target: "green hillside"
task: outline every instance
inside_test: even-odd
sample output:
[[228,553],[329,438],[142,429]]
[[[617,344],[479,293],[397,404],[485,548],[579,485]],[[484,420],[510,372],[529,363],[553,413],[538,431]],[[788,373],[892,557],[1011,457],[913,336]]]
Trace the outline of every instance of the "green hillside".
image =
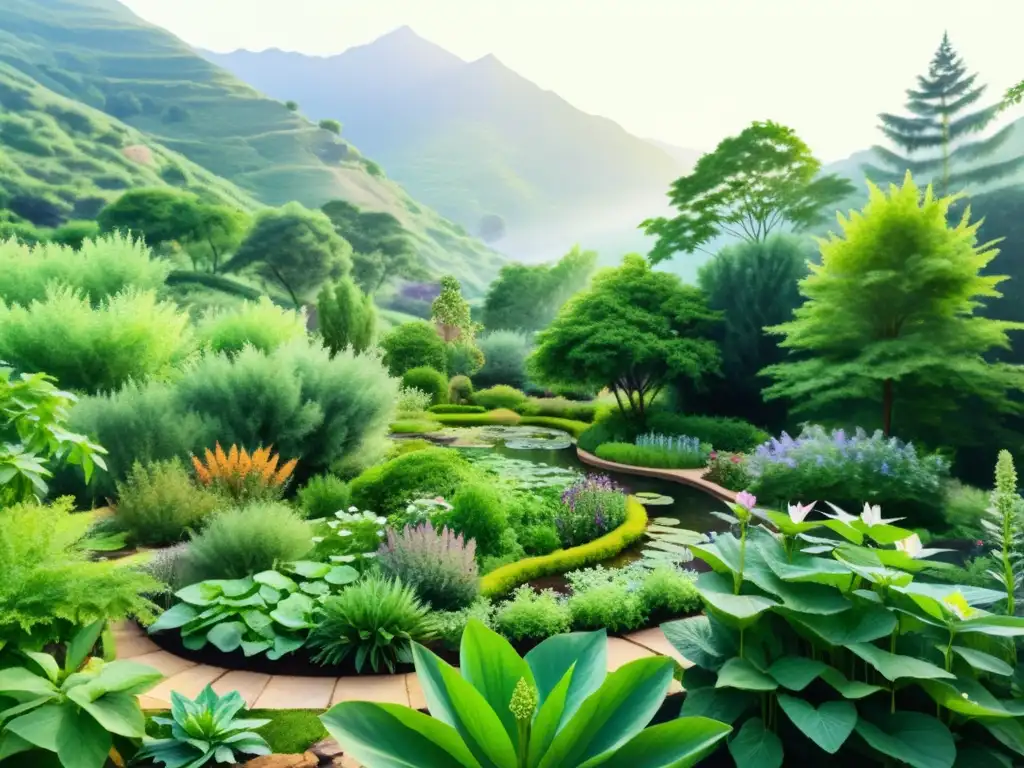
[[175,36],[142,20],[114,0],[3,0],[0,16],[0,61],[17,69],[51,91],[94,107],[151,137],[156,142],[229,181],[260,202],[274,206],[293,200],[316,207],[331,199],[344,199],[363,208],[392,213],[410,230],[427,265],[436,273],[454,272],[472,292],[479,292],[502,265],[502,258],[429,209],[420,206],[352,146],[274,100],[265,97],[201,57]]

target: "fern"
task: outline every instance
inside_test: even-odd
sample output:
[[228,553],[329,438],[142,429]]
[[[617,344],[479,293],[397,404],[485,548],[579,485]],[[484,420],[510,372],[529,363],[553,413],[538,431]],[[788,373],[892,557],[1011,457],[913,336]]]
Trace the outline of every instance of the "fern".
[[1014,615],[1024,582],[1024,506],[1024,502],[1018,492],[1017,474],[1011,454],[1006,450],[1001,450],[998,456],[995,472],[995,488],[992,494],[992,506],[982,524],[994,548],[992,555],[1001,567],[989,572],[1003,586],[1007,593],[1007,615]]

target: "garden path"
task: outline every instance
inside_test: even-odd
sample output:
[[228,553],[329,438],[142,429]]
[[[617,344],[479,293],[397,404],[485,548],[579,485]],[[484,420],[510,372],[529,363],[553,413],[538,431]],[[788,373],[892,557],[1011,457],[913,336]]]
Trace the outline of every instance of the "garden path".
[[735,501],[737,493],[704,479],[705,469],[667,469],[643,467],[622,464],[602,459],[577,447],[577,454],[580,461],[591,466],[623,474],[651,477],[698,488],[721,500],[731,502]]
[[[144,710],[167,710],[170,706],[170,695],[173,690],[192,699],[209,683],[220,696],[236,689],[252,709],[325,709],[340,702],[354,700],[390,703],[426,710],[426,703],[415,674],[371,675],[330,678],[275,675],[233,670],[198,663],[178,657],[158,647],[135,622],[124,622],[114,627],[117,657],[149,665],[165,675],[165,679],[151,691],[138,697]],[[653,656],[670,656],[685,667],[692,666],[670,644],[658,627],[608,639],[608,667],[610,672],[633,660]],[[677,692],[682,689],[676,680],[669,692]]]

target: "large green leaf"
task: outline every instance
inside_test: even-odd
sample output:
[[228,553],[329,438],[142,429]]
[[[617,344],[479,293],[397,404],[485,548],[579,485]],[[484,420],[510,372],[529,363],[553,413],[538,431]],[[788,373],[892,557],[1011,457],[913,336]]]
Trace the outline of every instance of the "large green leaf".
[[757,669],[746,659],[737,657],[728,660],[719,671],[716,688],[732,688],[751,691],[773,691],[778,687],[778,683],[772,677]]
[[576,715],[560,730],[539,764],[539,768],[563,768],[567,766],[581,766],[593,759],[621,747],[638,734],[648,723],[661,706],[674,672],[674,661],[664,657],[651,657],[630,662],[609,675],[599,689],[583,703]]
[[460,670],[462,675],[484,698],[502,722],[511,743],[515,744],[518,737],[517,722],[509,707],[516,684],[524,678],[531,687],[535,687],[532,671],[527,663],[515,651],[509,642],[477,620],[472,620],[467,623],[461,639]]
[[744,723],[739,732],[729,743],[728,748],[738,768],[780,768],[783,763],[783,746],[777,735],[766,729],[761,718],[751,718]]
[[413,654],[417,675],[431,714],[456,730],[482,768],[517,768],[516,751],[503,726],[502,722],[480,692],[458,674],[452,667],[418,643],[413,643]]
[[70,678],[65,681],[64,687],[68,696],[80,704],[84,701],[94,701],[105,694],[123,692],[137,695],[146,692],[163,679],[163,675],[157,670],[146,665],[128,660],[121,660],[104,664],[100,672],[96,677],[81,685],[69,688]]
[[990,614],[960,622],[957,627],[958,633],[982,633],[990,636],[1007,637],[1024,637],[1024,617],[1004,616]]
[[929,662],[912,657],[890,653],[868,643],[855,643],[847,646],[851,652],[870,664],[884,677],[891,682],[905,678],[934,679],[954,679],[956,676]]
[[312,627],[311,615],[316,603],[308,596],[299,592],[294,592],[277,604],[276,609],[269,614],[272,619],[286,628],[298,630]]
[[755,622],[762,613],[778,605],[777,601],[771,598],[755,595],[733,595],[731,579],[718,573],[701,573],[696,582],[697,591],[708,606],[716,615],[737,628],[744,628]]
[[956,758],[956,747],[952,736],[947,727],[933,717],[918,712],[895,712],[872,722],[860,717],[855,727],[856,732],[876,751],[916,768],[952,768]]
[[797,728],[828,754],[836,754],[853,731],[858,718],[856,707],[849,701],[827,701],[817,708],[802,699],[780,693],[777,700],[779,705]]
[[532,724],[528,756],[528,768],[537,768],[553,740],[559,728],[564,711],[566,698],[573,676],[574,668],[570,668],[540,706]]
[[858,681],[849,681],[841,672],[829,667],[821,672],[820,677],[844,697],[848,699],[860,699],[880,691],[887,690],[879,686]]
[[347,565],[336,565],[324,576],[324,580],[329,584],[337,586],[345,585],[356,581],[359,577],[359,572],[351,566]]
[[270,570],[257,574],[252,578],[256,582],[281,592],[293,592],[297,590],[298,586],[294,580],[276,571]]
[[104,628],[106,621],[101,619],[81,629],[67,645],[65,661],[65,670],[70,673],[79,669],[92,652]]
[[767,560],[778,558],[781,547],[773,538],[758,537],[747,550],[747,559],[744,571],[744,578],[766,592],[778,598],[787,609],[803,613],[830,615],[840,613],[847,610],[851,604],[838,590],[831,586],[808,582],[788,582],[781,579],[769,566]]
[[703,615],[699,615],[661,625],[662,631],[671,644],[680,652],[682,656],[702,668],[716,670],[729,658],[736,654],[737,647],[732,631]]
[[345,753],[363,765],[378,768],[481,768],[479,764],[452,726],[401,705],[363,702],[343,702],[331,708],[320,717],[330,735],[339,742]]
[[1017,719],[981,720],[982,726],[998,741],[1016,754],[1024,756],[1024,725]]
[[960,678],[952,680],[921,680],[920,685],[938,704],[954,712],[970,717],[1009,718],[1014,716],[980,683],[971,679]]
[[209,642],[221,651],[225,653],[233,652],[240,647],[247,628],[243,622],[235,621],[218,624],[211,628],[207,635]]
[[826,666],[823,662],[800,656],[787,656],[778,659],[769,667],[768,672],[782,687],[795,691],[801,691],[805,688],[825,670]]
[[286,570],[290,570],[294,573],[308,579],[319,579],[323,578],[331,571],[332,567],[329,563],[325,563],[314,561],[297,561],[289,565]]
[[788,616],[794,621],[805,627],[827,643],[834,646],[843,646],[855,643],[865,643],[891,635],[898,623],[894,613],[881,606],[867,605],[860,605],[837,615],[825,616],[802,614]]
[[145,718],[135,695],[124,693],[113,693],[102,696],[94,701],[83,704],[83,709],[90,715],[106,730],[112,733],[131,738],[141,738],[145,736]]
[[975,649],[954,645],[951,650],[965,660],[974,669],[1002,676],[1009,676],[1013,674],[1013,668],[1006,662],[990,654]]
[[808,582],[832,586],[845,591],[850,587],[853,576],[848,568],[834,559],[825,558],[796,553],[789,559],[768,548],[764,553],[765,561],[774,573],[784,581],[801,583]]
[[63,768],[103,768],[112,745],[112,739],[109,732],[86,712],[69,707],[69,712],[59,725],[55,738],[57,755]]
[[149,626],[148,632],[152,633],[180,628],[196,618],[198,613],[194,607],[187,603],[183,602],[175,605],[163,612],[153,624]]
[[974,745],[965,747],[958,744],[957,759],[953,768],[976,768],[981,765],[987,768],[1013,768],[1012,760],[1002,752],[984,746]]
[[584,700],[600,687],[607,673],[607,633],[602,630],[595,632],[571,633],[550,637],[526,654],[525,659],[533,673],[541,706],[571,667],[572,674],[559,723],[559,727],[565,723],[578,711]]
[[687,690],[680,715],[684,717],[704,717],[730,724],[734,723],[746,712],[758,703],[758,695],[738,689],[704,687],[694,690]]
[[681,717],[681,718],[646,729],[609,757],[586,763],[582,768],[591,768],[595,766],[602,768],[690,768],[713,752],[732,730],[730,726],[704,717]]
[[47,678],[34,673],[24,667],[15,667],[0,670],[0,696],[7,696],[20,701],[43,696],[56,695],[58,689]]
[[740,543],[732,534],[717,536],[714,542],[697,545],[691,545],[690,549],[695,556],[709,564],[715,573],[731,575],[740,571]]

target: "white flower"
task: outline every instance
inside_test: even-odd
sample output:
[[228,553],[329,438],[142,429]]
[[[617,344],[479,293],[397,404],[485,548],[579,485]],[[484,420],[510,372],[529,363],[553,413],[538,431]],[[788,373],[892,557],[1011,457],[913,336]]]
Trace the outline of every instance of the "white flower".
[[827,516],[845,523],[850,523],[858,519],[857,517],[846,512],[830,502],[825,502],[834,511],[835,515],[825,515]]
[[897,550],[906,554],[912,558],[916,558],[923,550],[923,545],[918,534],[913,534],[901,540],[896,542],[895,546]]
[[861,515],[861,520],[869,527],[873,527],[877,525],[886,525],[904,519],[904,518],[883,519],[881,515],[881,509],[879,505],[871,505],[865,502],[863,511]]
[[324,541],[324,537],[318,537],[320,536],[316,537],[313,537],[312,540],[313,543],[316,544],[322,543]]
[[810,512],[814,509],[816,502],[812,502],[806,505],[796,504],[788,504],[788,513],[792,522],[796,524],[802,523]]
[[377,552],[366,552],[368,553],[363,553],[362,557],[368,558],[372,558],[377,556]]
[[353,535],[352,531],[348,529],[342,529],[336,532],[339,537],[347,537]]
[[348,512],[352,513],[359,512],[358,507],[354,506],[350,506],[348,509]]

